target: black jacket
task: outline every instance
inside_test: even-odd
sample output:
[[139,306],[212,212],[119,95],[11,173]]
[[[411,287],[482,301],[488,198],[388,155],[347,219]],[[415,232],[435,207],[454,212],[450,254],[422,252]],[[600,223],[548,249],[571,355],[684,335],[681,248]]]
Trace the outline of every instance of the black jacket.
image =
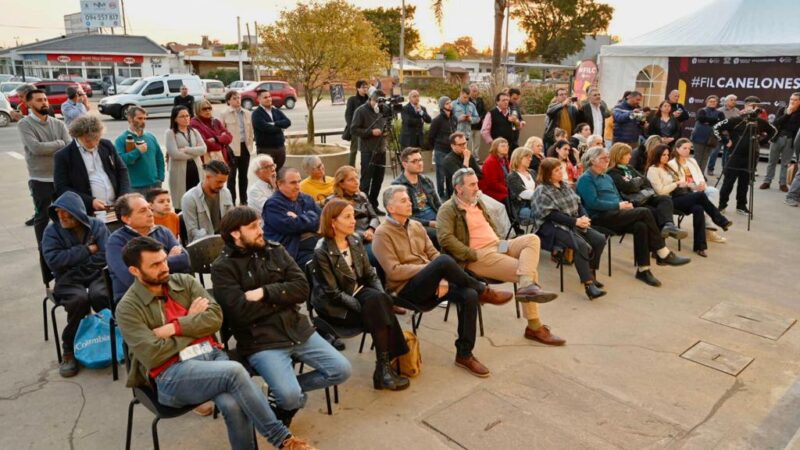
[[316,280],[311,301],[314,308],[323,316],[345,318],[348,311],[359,312],[360,304],[353,294],[358,286],[370,287],[380,291],[384,290],[374,268],[370,265],[366,251],[358,237],[352,235],[348,237],[349,249],[353,261],[354,271],[348,266],[344,257],[333,239],[329,238],[320,239],[316,246],[314,253],[314,264],[316,264]]
[[790,140],[794,140],[797,135],[800,128],[800,110],[796,110],[791,114],[786,114],[786,108],[780,108],[773,122],[773,126],[778,130],[778,135],[784,135],[790,138]]
[[[681,126],[678,120],[671,116],[669,120],[673,125],[673,129],[671,133],[664,135],[661,131],[661,119],[660,115],[655,115],[651,117],[648,123],[647,136],[655,135],[663,137],[671,137],[675,140],[681,137]],[[674,142],[670,144],[671,148],[674,144]]]
[[[225,326],[231,330],[237,342],[237,349],[243,357],[264,350],[291,347],[304,343],[315,331],[307,317],[299,312],[299,305],[305,302],[309,293],[308,283],[304,273],[280,244],[268,241],[264,249],[256,250],[245,249],[227,244],[212,266],[211,273],[214,296],[223,309]],[[263,288],[264,296],[260,301],[253,302],[245,300],[245,292],[259,287]]]
[[[559,117],[564,106],[562,103],[554,102],[549,105],[546,111],[545,126],[545,131],[544,136],[546,140],[553,140],[555,128],[558,127]],[[572,103],[568,107],[568,113],[574,126],[578,124],[578,109]],[[573,132],[573,130],[564,130],[569,134]]]
[[690,118],[689,112],[688,112],[683,104],[675,102],[677,103],[670,103],[671,109],[670,114],[677,110],[681,111],[681,114],[677,117],[677,121],[681,124]]
[[428,143],[430,148],[448,153],[452,150],[451,149],[449,138],[452,133],[456,131],[457,126],[455,118],[451,113],[449,118],[444,113],[440,113],[432,122],[429,132]]
[[359,151],[367,151],[380,152],[384,151],[384,136],[375,136],[371,133],[373,129],[379,129],[383,130],[386,120],[381,114],[374,111],[368,101],[356,109],[350,127],[351,135],[359,138]]
[[285,139],[283,130],[291,126],[291,121],[279,108],[272,107],[270,111],[272,117],[271,121],[265,109],[259,106],[253,110],[251,117],[257,147],[272,148],[278,148],[284,146]]
[[350,129],[350,125],[352,121],[355,112],[357,108],[366,103],[368,99],[368,95],[360,96],[357,94],[348,98],[346,105],[345,115],[345,119],[346,125],[342,136],[344,140],[350,141],[352,137]]
[[479,119],[478,124],[472,124],[471,127],[472,130],[480,130],[482,126],[483,120],[487,112],[486,106],[482,97],[478,97],[477,99],[470,98],[470,102],[474,104],[478,113]]
[[633,176],[631,179],[627,179],[624,172],[620,168],[616,166],[607,170],[606,174],[611,177],[622,198],[627,200],[627,196],[640,192],[643,189],[653,189],[652,186],[646,176],[642,175],[637,169],[630,165],[627,166],[630,169]]
[[[578,110],[575,126],[579,123],[587,123],[592,131],[592,134],[603,136],[604,132],[604,129],[600,130],[594,130],[594,120],[590,103],[587,100]],[[603,119],[603,125],[605,128],[606,120],[612,115],[605,103],[601,101],[599,108]],[[565,130],[570,133],[574,130]]]
[[417,113],[412,104],[410,103],[403,106],[401,114],[402,125],[400,139],[399,137],[401,148],[410,147],[415,147],[422,148],[423,144],[424,123],[431,123],[432,120],[425,107],[420,105],[422,114]]
[[[445,172],[445,184],[447,199],[453,194],[452,177],[459,169],[463,168],[463,156],[451,151],[451,152],[446,155],[442,162],[443,169]],[[479,179],[483,176],[480,166],[478,165],[474,155],[470,155],[469,167],[473,169]]]
[[187,106],[190,117],[194,117],[194,103],[195,99],[192,95],[188,95],[185,97],[179,95],[174,98],[173,106]]
[[[746,169],[748,165],[749,157],[747,150],[747,141],[750,137],[747,125],[747,120],[746,116],[741,116],[722,120],[713,127],[713,132],[723,145],[726,145],[730,154],[729,162],[727,166],[731,168]],[[762,118],[756,118],[756,132],[760,137],[765,136],[760,142],[773,140],[778,134],[778,130],[771,124]],[[752,160],[755,166],[758,161],[759,149],[755,148]],[[727,147],[728,141],[732,142],[731,146]]]
[[[88,215],[93,216],[95,211],[92,205],[93,199],[88,173],[76,140],[75,140],[54,154],[54,183],[57,197],[68,191],[74,192],[80,196]],[[113,144],[109,140],[101,139],[96,150],[101,158],[104,170],[113,186],[116,198],[131,191],[127,167],[120,157]]]
[[[530,200],[525,200],[518,197],[526,188],[522,178],[517,171],[510,171],[506,178],[506,181],[510,200],[513,210],[516,214],[524,206],[530,206]],[[528,172],[532,176],[535,181],[537,177],[537,174],[535,170],[529,168]]]

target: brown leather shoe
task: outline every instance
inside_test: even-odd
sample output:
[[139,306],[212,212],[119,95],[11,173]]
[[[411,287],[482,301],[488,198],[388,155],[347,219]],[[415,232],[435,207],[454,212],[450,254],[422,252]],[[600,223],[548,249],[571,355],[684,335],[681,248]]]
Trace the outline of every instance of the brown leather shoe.
[[463,368],[468,371],[472,374],[478,377],[485,378],[490,376],[490,370],[476,359],[472,354],[468,357],[456,357],[455,361],[455,365],[459,367]]
[[516,292],[516,297],[518,301],[523,302],[548,303],[558,297],[558,294],[542,291],[540,287],[534,283],[530,284],[530,285],[520,288]]
[[511,292],[501,291],[496,291],[491,288],[487,285],[486,288],[479,298],[480,303],[485,304],[500,305],[504,304],[508,302],[513,298],[513,294]]
[[759,189],[765,190],[770,188],[770,183],[763,182],[759,187]]
[[788,186],[784,184],[781,184],[780,187],[780,191],[785,193],[788,192]]
[[311,445],[306,441],[295,436],[291,436],[282,443],[280,448],[284,450],[318,450]]
[[395,305],[393,305],[392,310],[393,308],[393,312],[397,315],[404,315],[408,312],[407,311],[405,308]]
[[544,325],[537,330],[533,330],[528,327],[525,328],[524,337],[528,339],[534,340],[547,345],[558,346],[564,345],[566,341],[550,332],[550,326]]

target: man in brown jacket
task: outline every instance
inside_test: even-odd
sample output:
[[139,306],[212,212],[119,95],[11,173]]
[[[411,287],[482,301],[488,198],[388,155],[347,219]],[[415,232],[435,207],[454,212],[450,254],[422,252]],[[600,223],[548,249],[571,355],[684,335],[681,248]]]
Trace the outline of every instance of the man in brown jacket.
[[253,427],[275,447],[294,450],[314,449],[304,441],[294,436],[273,413],[262,390],[256,385],[242,365],[228,359],[220,344],[214,338],[222,323],[222,313],[219,306],[191,275],[181,274],[170,275],[166,253],[160,242],[148,237],[137,237],[128,242],[123,250],[123,259],[136,280],[116,307],[116,318],[124,339],[130,350],[131,368],[126,385],[130,387],[156,385],[159,403],[176,408],[203,403],[212,398],[225,417],[231,448],[249,448],[253,446]]
[[504,304],[512,298],[511,293],[494,291],[485,284],[468,275],[450,256],[439,254],[428,237],[424,227],[417,221],[409,220],[412,214],[412,203],[404,186],[392,185],[383,192],[383,201],[388,213],[387,219],[376,230],[372,245],[375,256],[386,274],[386,289],[426,310],[433,309],[442,299],[458,304],[458,337],[455,343],[457,350],[455,364],[480,377],[489,377],[490,371],[471,354],[475,344],[477,312],[480,303]]
[[236,181],[238,171],[239,205],[247,205],[248,172],[249,168],[250,156],[255,154],[254,143],[254,134],[251,117],[251,112],[241,107],[241,95],[236,91],[231,90],[224,95],[228,107],[222,114],[221,118],[226,128],[231,134],[233,138],[229,148],[234,152],[230,157],[230,175],[228,179],[227,186],[231,193],[234,206],[237,198]]
[[501,241],[495,225],[479,198],[478,178],[471,168],[462,168],[454,174],[452,180],[454,195],[440,207],[437,216],[437,236],[443,250],[453,256],[457,262],[479,276],[507,282],[518,282],[522,287],[517,290],[516,295],[517,300],[523,303],[524,314],[529,323],[523,335],[527,338],[549,345],[564,345],[564,340],[550,333],[550,328],[541,323],[538,304],[554,300],[558,294],[542,291],[538,284],[539,238],[534,233],[517,237],[510,241]]

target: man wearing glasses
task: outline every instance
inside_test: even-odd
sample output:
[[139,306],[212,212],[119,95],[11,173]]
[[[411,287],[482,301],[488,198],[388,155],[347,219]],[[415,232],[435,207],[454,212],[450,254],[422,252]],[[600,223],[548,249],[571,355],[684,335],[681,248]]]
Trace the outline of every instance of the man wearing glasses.
[[65,125],[69,127],[74,120],[86,114],[90,108],[90,105],[86,94],[80,86],[76,87],[69,86],[66,90],[68,101],[62,104],[61,110]]
[[453,194],[452,178],[456,171],[462,168],[471,168],[480,179],[482,176],[482,172],[475,158],[467,147],[467,140],[465,134],[461,132],[456,132],[450,135],[450,143],[452,151],[445,157],[442,163],[445,173],[445,188],[447,199]]
[[255,156],[250,165],[251,177],[256,180],[247,191],[248,205],[258,211],[262,211],[265,201],[276,191],[276,166],[271,156],[264,154]]
[[405,186],[412,205],[412,214],[410,218],[419,222],[425,227],[426,231],[434,246],[438,249],[439,245],[436,236],[436,218],[441,202],[436,192],[434,184],[429,178],[423,175],[424,165],[421,149],[414,147],[408,147],[403,150],[400,156],[403,167],[403,172],[391,184]]

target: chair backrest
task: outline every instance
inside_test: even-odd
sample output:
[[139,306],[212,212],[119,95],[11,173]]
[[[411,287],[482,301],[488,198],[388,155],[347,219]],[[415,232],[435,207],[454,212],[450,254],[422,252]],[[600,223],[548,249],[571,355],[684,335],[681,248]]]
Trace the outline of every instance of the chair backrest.
[[186,247],[189,256],[192,269],[195,273],[210,273],[211,265],[220,254],[224,246],[224,241],[220,235],[213,235],[204,237],[193,242]]
[[314,289],[316,273],[317,268],[313,258],[305,264],[303,269],[306,276],[309,287],[309,295],[306,300],[306,306],[309,318],[314,319],[314,312],[311,300],[314,293]]
[[107,265],[102,268],[102,275],[108,296],[108,306],[114,317],[116,304],[114,301],[112,281],[109,268]]
[[185,247],[187,246],[187,239],[188,233],[185,222],[183,216],[182,211],[178,213],[179,221],[179,238],[182,246]]

